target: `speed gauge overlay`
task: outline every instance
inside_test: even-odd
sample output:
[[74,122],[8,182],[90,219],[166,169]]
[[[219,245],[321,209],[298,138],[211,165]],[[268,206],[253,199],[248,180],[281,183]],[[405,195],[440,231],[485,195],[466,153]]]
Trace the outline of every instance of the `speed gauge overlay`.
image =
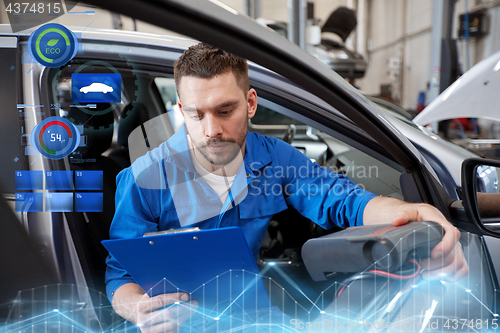
[[66,119],[61,117],[54,116],[47,118],[35,126],[31,134],[31,142],[38,152],[49,159],[62,159],[70,154],[79,146],[80,140],[80,135],[78,130],[75,125],[74,125]]

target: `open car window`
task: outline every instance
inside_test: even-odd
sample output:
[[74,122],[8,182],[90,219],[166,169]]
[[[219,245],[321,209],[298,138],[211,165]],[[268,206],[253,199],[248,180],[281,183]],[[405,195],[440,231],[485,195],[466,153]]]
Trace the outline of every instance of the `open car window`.
[[286,140],[313,161],[337,173],[344,174],[356,183],[372,193],[403,199],[400,182],[401,171],[379,160],[343,141],[292,118],[294,112],[281,106],[278,112],[272,109],[273,104],[264,99],[260,98],[256,114],[249,122],[249,130]]

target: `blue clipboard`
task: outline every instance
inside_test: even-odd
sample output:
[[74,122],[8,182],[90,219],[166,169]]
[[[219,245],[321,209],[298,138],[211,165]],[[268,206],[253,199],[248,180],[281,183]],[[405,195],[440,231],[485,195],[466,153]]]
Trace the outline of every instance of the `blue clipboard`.
[[197,300],[204,312],[215,314],[226,308],[252,310],[267,309],[272,306],[254,258],[244,237],[241,228],[237,227],[226,228],[177,233],[170,233],[152,236],[101,241],[110,253],[141,287],[147,293],[151,296],[167,293],[178,292],[185,292],[190,294],[190,300]]

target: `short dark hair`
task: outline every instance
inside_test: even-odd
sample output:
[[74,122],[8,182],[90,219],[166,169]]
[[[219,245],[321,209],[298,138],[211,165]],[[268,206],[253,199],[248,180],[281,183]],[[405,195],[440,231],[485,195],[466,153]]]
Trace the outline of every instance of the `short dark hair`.
[[233,72],[236,78],[238,84],[245,94],[250,89],[248,75],[248,65],[245,59],[239,57],[220,49],[205,43],[200,43],[188,48],[174,64],[174,78],[178,93],[178,89],[182,77],[189,76],[208,79],[218,75]]

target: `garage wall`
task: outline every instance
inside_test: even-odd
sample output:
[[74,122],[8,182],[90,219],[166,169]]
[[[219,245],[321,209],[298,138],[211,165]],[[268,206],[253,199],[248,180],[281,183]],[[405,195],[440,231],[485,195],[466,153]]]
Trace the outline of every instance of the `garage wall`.
[[488,56],[500,50],[500,3],[495,7],[490,9],[488,12],[490,16],[490,33],[482,39],[482,54],[476,58],[483,58]]
[[[432,0],[366,0],[366,15],[367,19],[364,45],[358,43],[358,50],[369,60],[369,68],[365,77],[355,82],[362,90],[374,95],[380,94],[380,84],[392,84],[396,101],[406,108],[415,108],[419,90],[426,90],[429,68],[432,7]],[[261,15],[267,19],[288,21],[287,0],[261,0]],[[345,6],[356,9],[357,0],[315,0],[315,16],[323,21],[327,19],[331,12],[340,6]],[[222,0],[222,2],[244,13],[243,0]],[[403,67],[397,74],[390,66],[390,59],[400,58],[400,63]],[[346,44],[350,47],[356,49],[356,30],[349,38]]]
[[2,1],[0,3],[0,23],[8,23],[8,18],[6,10],[5,3],[6,2]]
[[[473,11],[480,8],[487,8],[489,19],[489,33],[479,39],[470,39],[469,46],[469,63],[466,62],[466,55],[467,43],[463,40],[459,41],[458,46],[460,59],[462,60],[464,71],[478,62],[499,50],[500,50],[500,1],[496,0],[497,1],[481,1],[483,5],[476,5],[474,1],[469,0],[469,11]],[[453,32],[454,38],[457,38],[458,32],[458,25],[459,15],[465,13],[465,0],[458,0],[456,4],[455,13],[455,18]]]
[[[400,100],[401,107],[415,109],[419,91],[427,91],[427,84],[430,74],[431,35],[433,0],[369,0],[370,5],[368,15],[369,19],[367,37],[369,68],[365,77],[356,82],[362,89],[370,93],[378,93],[380,84],[393,84],[395,89],[395,98]],[[464,71],[471,67],[481,60],[500,50],[500,0],[468,0],[469,12],[484,7],[488,13],[490,25],[488,34],[478,40],[470,39],[469,46],[469,63],[466,62],[466,44],[464,40],[458,40],[459,61]],[[398,91],[398,82],[391,78],[389,64],[389,58],[402,56],[401,70],[400,74],[402,75]],[[459,15],[465,12],[466,0],[458,0],[455,5],[455,11],[452,36],[457,39],[458,33]],[[406,1],[406,10],[403,8]]]
[[[269,20],[288,21],[288,15],[287,8],[288,0],[261,0],[261,16]],[[354,7],[355,1],[353,0],[315,0],[315,16],[321,20],[325,20],[333,10],[340,6]],[[239,12],[243,13],[245,12],[244,5],[244,0],[218,0],[221,2],[231,7]]]
[[[421,90],[426,92],[430,74],[431,36],[433,0],[366,0],[366,14],[365,51],[359,46],[363,41],[358,42],[358,49],[368,60],[369,66],[366,76],[362,79],[356,80],[356,85],[362,90],[370,94],[380,94],[380,85],[387,84],[392,85],[395,102],[408,109],[416,109],[418,95]],[[490,17],[490,33],[479,40],[470,40],[469,46],[470,60],[470,66],[500,49],[500,0],[468,0],[469,10],[473,10],[482,6],[487,6]],[[287,21],[287,0],[261,0],[261,12],[263,17],[276,20]],[[354,0],[315,0],[315,17],[319,18],[324,21],[333,10],[340,6],[355,8],[358,1]],[[458,25],[458,16],[465,12],[465,0],[456,1],[453,37],[457,37]],[[226,4],[244,13],[244,0],[221,0]],[[459,58],[466,70],[465,55],[466,46],[464,41],[459,41]],[[354,32],[347,42],[349,46],[356,48]],[[399,69],[395,69],[394,60],[399,60]]]
[[[459,56],[463,70],[466,70],[485,58],[496,52],[500,51],[500,1],[496,0],[485,0],[486,5],[490,5],[491,7],[487,9],[489,18],[489,33],[479,39],[470,39],[468,49],[469,47],[469,60],[467,63],[467,43],[463,40],[458,41],[458,48]],[[465,12],[465,0],[458,0],[456,4],[455,15],[456,13],[455,23],[453,33],[454,38],[456,38],[458,34],[458,17]],[[483,134],[487,137],[494,137],[488,134],[488,130],[491,126],[491,120],[478,118],[477,121],[478,126],[483,129]],[[477,6],[474,2],[469,0],[469,10],[473,11],[475,9],[481,8],[481,5]]]
[[244,4],[244,0],[217,0],[220,2],[236,10],[240,13],[244,13],[245,11]]
[[287,0],[273,0],[271,1],[267,0],[261,1],[262,4],[261,9],[261,14],[264,18],[272,20],[283,21],[288,21]]
[[357,85],[365,92],[376,95],[380,93],[380,85],[385,84],[391,84],[393,91],[393,97],[396,103],[407,109],[416,107],[419,91],[426,91],[429,74],[431,33],[432,5],[432,0],[377,0],[370,2],[368,13],[369,18],[367,36],[367,59],[369,63],[368,71],[364,78],[357,81]]

